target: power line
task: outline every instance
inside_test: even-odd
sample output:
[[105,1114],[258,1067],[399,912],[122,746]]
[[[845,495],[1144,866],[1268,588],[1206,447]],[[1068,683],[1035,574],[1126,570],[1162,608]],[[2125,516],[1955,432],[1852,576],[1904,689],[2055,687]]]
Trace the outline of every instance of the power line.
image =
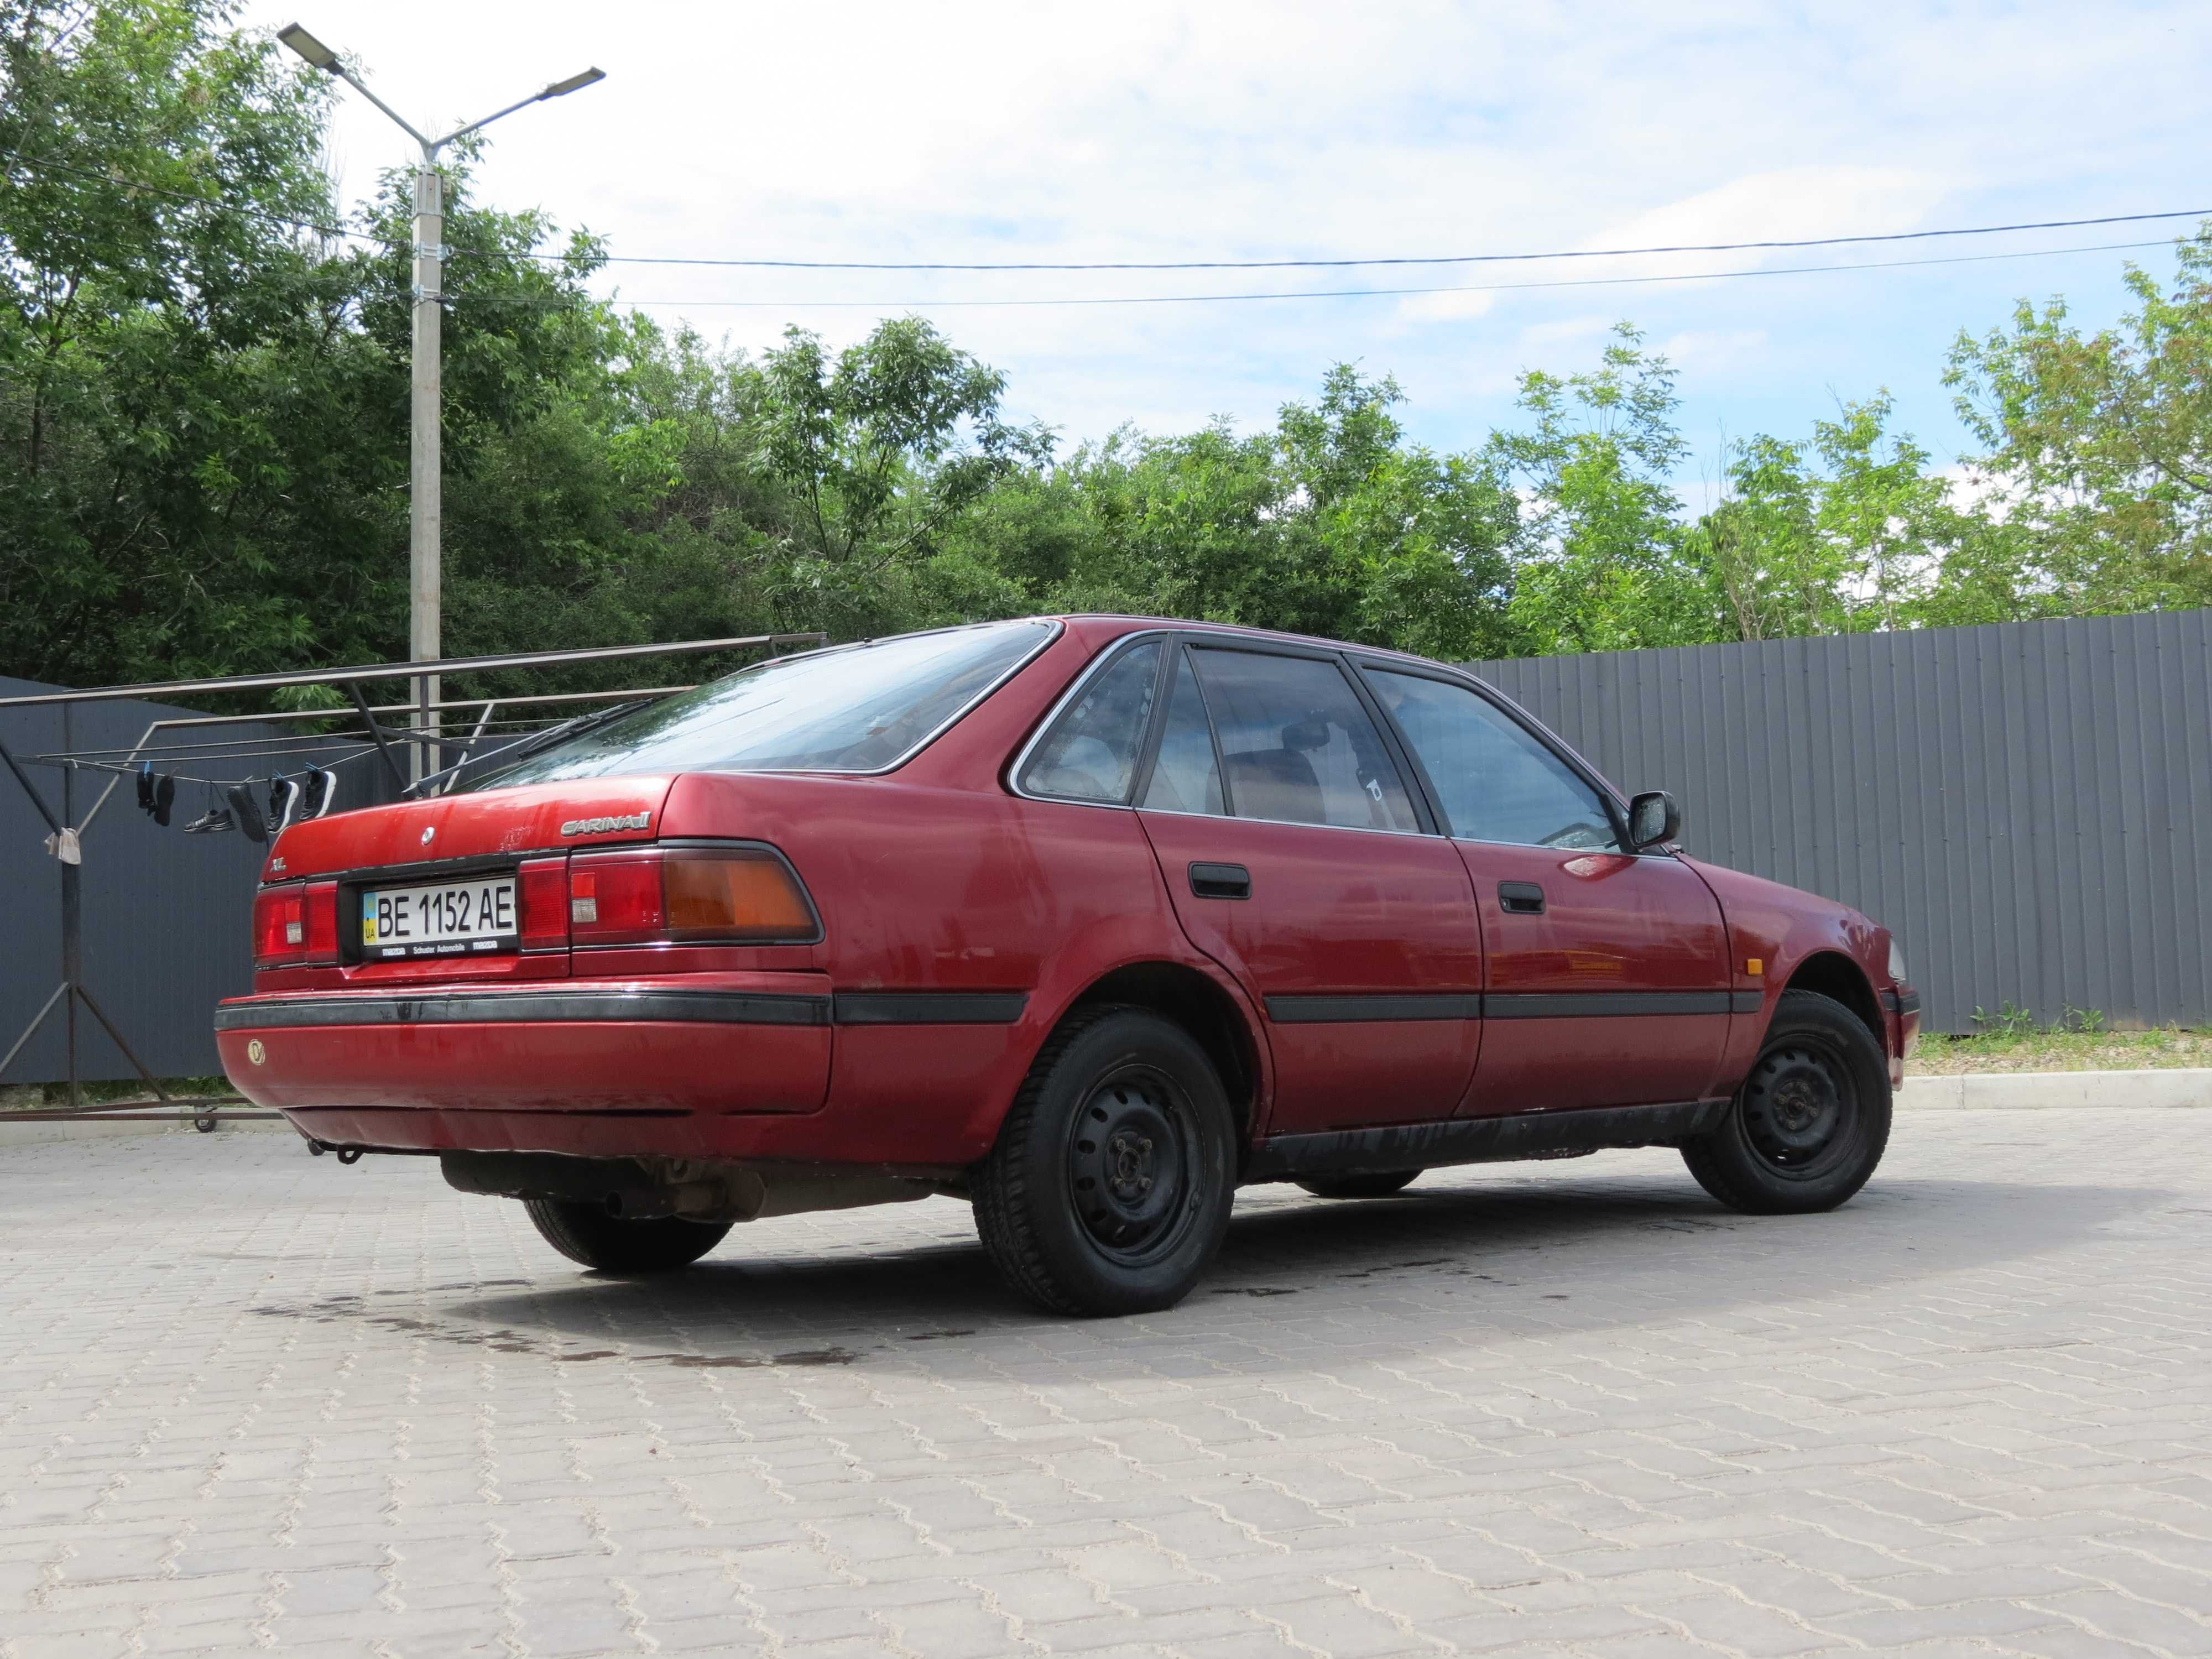
[[757,258],[711,258],[651,256],[609,256],[606,263],[735,268],[893,271],[1077,271],[1310,269],[1474,264],[1611,258],[1697,252],[1766,251],[1901,241],[2207,216],[2212,208],[1895,233],[1707,244],[1459,255],[1231,261],[1047,263],[850,262]]
[[[1650,256],[1696,252],[1752,252],[1875,244],[2212,216],[2212,208],[1888,233],[1735,242],[1435,256],[1401,256],[1245,261],[995,263],[820,261],[665,256],[601,255],[605,264],[742,269],[954,272],[1325,269],[1525,262]],[[292,217],[245,205],[170,190],[58,162],[37,161],[26,170],[55,172],[198,206],[211,207],[320,234],[388,245],[390,240],[371,233]],[[532,251],[514,256],[559,263],[568,257],[563,253]],[[1367,291],[1415,293],[1472,290],[1431,289]],[[1251,297],[1339,297],[1334,294]]]
[[2164,240],[1928,258],[1791,267],[1747,268],[1727,270],[1462,285],[1036,299],[908,301],[904,301],[770,300],[677,300],[623,299],[617,302],[627,306],[694,308],[848,309],[924,311],[951,308],[1085,307],[1176,304],[1279,300],[1384,297],[1631,285],[1921,267],[2167,246]]

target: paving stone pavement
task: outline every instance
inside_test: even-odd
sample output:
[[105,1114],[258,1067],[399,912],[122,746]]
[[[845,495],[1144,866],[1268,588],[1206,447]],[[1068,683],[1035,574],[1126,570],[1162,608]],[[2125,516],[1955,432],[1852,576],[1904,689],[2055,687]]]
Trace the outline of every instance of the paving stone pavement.
[[1035,1316],[997,1286],[961,1206],[947,1201],[756,1224],[690,1273],[653,1284],[595,1280],[551,1254],[514,1204],[451,1193],[427,1160],[374,1158],[348,1170],[280,1136],[158,1137],[23,1148],[0,1159],[0,1655],[567,1656],[650,1654],[1187,1656],[1556,1653],[1585,1656],[2212,1655],[2212,1110],[1908,1112],[1874,1186],[1832,1216],[1752,1219],[1717,1209],[1663,1152],[1434,1173],[1395,1200],[1332,1204],[1276,1187],[1243,1194],[1223,1261],[1180,1310],[1093,1323]]

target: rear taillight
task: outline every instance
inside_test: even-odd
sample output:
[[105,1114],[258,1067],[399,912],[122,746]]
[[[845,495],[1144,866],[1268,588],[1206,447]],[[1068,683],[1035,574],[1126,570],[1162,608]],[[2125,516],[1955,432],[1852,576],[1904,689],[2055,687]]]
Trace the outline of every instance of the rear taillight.
[[765,848],[681,848],[577,857],[570,863],[568,888],[569,937],[577,946],[675,942],[749,944],[808,943],[819,937],[819,923],[796,874],[779,854]]
[[569,942],[569,900],[567,881],[567,859],[558,858],[523,863],[518,872],[520,944],[524,951],[565,949]]
[[256,896],[254,913],[254,959],[258,969],[334,963],[337,959],[337,889],[335,882],[292,883],[263,889]]

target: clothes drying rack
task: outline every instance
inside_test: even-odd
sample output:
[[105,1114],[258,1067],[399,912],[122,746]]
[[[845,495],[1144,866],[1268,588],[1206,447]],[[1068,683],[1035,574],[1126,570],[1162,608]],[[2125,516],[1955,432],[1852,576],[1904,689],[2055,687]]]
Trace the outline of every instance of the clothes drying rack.
[[[60,747],[19,755],[0,737],[0,760],[46,826],[46,851],[58,865],[61,980],[0,1058],[0,1080],[58,1007],[64,1018],[68,1106],[0,1112],[0,1121],[189,1121],[205,1132],[224,1121],[276,1118],[282,1115],[252,1109],[241,1095],[173,1095],[144,1063],[84,980],[82,959],[82,870],[84,836],[118,788],[143,767],[161,763],[171,775],[214,787],[260,781],[253,772],[236,775],[236,764],[259,761],[337,769],[376,761],[400,797],[450,792],[463,767],[584,716],[567,712],[580,706],[641,702],[692,689],[689,684],[660,684],[605,690],[441,699],[434,690],[445,677],[497,671],[580,665],[655,657],[764,650],[772,657],[827,644],[825,634],[806,632],[193,678],[0,696],[0,710],[57,707],[62,724]],[[351,707],[173,716],[153,720],[130,747],[73,747],[71,711],[78,703],[191,697],[238,699],[303,686],[344,692]],[[157,1099],[88,1105],[82,1099],[79,1061],[79,1009],[95,1020]],[[364,688],[394,680],[412,681],[415,701],[372,705]],[[337,730],[216,736],[216,728],[262,727],[295,723],[335,723]],[[82,774],[106,775],[106,784],[80,819],[75,814],[76,779]],[[58,807],[34,782],[27,768],[55,769],[62,787]],[[448,731],[440,717],[474,713],[474,725]]]

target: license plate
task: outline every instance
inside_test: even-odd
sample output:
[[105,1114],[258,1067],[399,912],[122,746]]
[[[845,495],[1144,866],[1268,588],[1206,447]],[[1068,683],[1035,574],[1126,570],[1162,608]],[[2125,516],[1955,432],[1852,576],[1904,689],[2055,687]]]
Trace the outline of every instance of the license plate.
[[507,876],[485,879],[367,889],[361,893],[362,951],[365,960],[465,956],[515,950],[520,943],[515,878]]

